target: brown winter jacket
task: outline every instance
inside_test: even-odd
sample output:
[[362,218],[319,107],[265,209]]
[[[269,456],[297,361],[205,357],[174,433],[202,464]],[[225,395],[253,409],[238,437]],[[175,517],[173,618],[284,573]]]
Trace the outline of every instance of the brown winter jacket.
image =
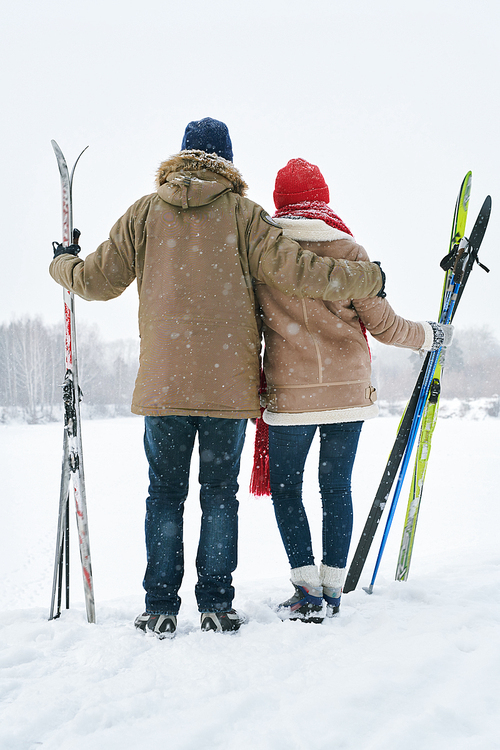
[[[371,368],[369,348],[361,326],[361,321],[371,335],[383,343],[415,349],[430,348],[433,338],[431,324],[408,321],[396,315],[387,300],[377,297],[371,299],[352,297],[334,302],[286,296],[259,283],[256,290],[264,321],[265,351],[264,367],[267,383],[265,421],[270,424],[314,424],[363,420],[377,415],[376,393],[371,383]],[[366,251],[347,234],[331,227],[321,220],[280,218],[274,220],[283,227],[284,235],[299,241],[303,249],[336,259],[369,260]]]
[[334,299],[347,296],[376,296],[382,285],[380,269],[372,263],[353,264],[323,260],[282,236],[281,228],[270,219],[261,207],[244,197],[247,186],[232,163],[201,151],[184,151],[160,165],[156,192],[135,202],[113,227],[108,240],[83,260],[65,253],[53,260],[49,272],[58,283],[87,300],[106,300],[119,296],[136,278],[139,296],[140,365],[133,396],[132,412],[145,415],[191,415],[236,418],[257,417],[260,413],[258,396],[260,335],[255,310],[253,279],[269,284],[286,294]]

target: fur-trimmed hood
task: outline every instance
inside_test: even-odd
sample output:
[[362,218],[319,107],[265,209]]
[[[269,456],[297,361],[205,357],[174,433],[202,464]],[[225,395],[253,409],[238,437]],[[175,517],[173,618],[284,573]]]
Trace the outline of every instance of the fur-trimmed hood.
[[230,191],[242,196],[246,194],[248,187],[240,173],[232,163],[221,157],[198,150],[184,150],[161,163],[156,176],[156,184],[159,196],[167,202],[184,207],[208,203],[215,199],[224,192]]

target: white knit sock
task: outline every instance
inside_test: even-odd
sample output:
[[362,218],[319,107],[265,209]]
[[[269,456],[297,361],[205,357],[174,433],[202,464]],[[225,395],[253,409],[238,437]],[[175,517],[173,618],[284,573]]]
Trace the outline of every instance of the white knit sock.
[[317,566],[315,565],[309,565],[291,569],[291,582],[297,585],[301,585],[305,584],[307,588],[317,589],[321,589],[322,586]]
[[338,568],[325,565],[321,562],[319,573],[321,584],[324,589],[328,589],[328,595],[335,599],[341,595],[346,573],[346,568]]

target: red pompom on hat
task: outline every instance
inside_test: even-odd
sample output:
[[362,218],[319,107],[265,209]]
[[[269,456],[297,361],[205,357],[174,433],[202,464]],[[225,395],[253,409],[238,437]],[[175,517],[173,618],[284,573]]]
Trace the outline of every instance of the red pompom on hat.
[[318,167],[300,158],[290,160],[287,165],[278,172],[276,179],[273,196],[276,208],[279,209],[287,205],[314,201],[329,202],[329,189]]

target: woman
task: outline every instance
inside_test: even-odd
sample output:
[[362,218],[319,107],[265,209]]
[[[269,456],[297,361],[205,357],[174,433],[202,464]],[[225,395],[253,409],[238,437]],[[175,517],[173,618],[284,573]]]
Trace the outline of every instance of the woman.
[[[321,622],[324,599],[329,617],[338,612],[352,530],[351,474],[363,420],[377,416],[376,392],[371,383],[371,361],[366,331],[383,343],[418,350],[432,350],[451,341],[452,328],[435,323],[409,321],[397,316],[385,298],[349,299],[338,302],[289,297],[270,287],[258,283],[257,293],[262,313],[265,341],[264,370],[267,387],[263,395],[263,418],[269,427],[269,459],[271,492],[276,518],[291,568],[291,580],[296,593],[278,607],[281,618]],[[319,168],[301,159],[292,159],[277,175],[274,196],[277,211],[273,219],[283,227],[284,235],[319,255],[348,260],[368,260],[367,252],[354,239],[349,229],[328,205],[329,190]],[[319,571],[314,562],[309,525],[302,501],[302,480],[305,461],[317,428],[320,434],[319,478],[323,509],[323,555]]]

